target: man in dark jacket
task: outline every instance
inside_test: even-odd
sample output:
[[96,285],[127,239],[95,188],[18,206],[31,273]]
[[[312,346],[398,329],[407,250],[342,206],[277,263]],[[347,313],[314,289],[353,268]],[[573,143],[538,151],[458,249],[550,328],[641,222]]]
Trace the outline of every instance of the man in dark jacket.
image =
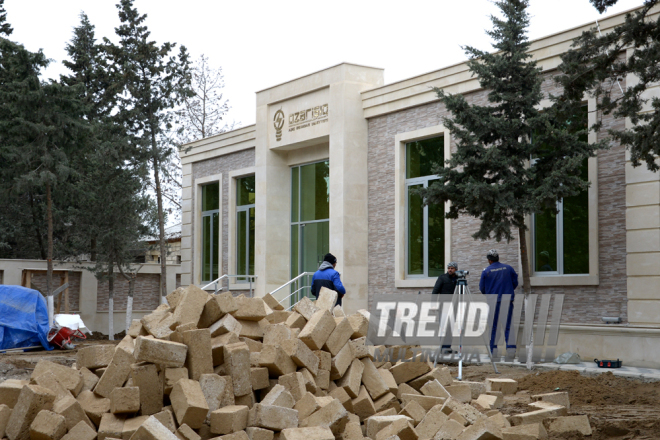
[[[438,278],[433,289],[432,294],[453,294],[456,286],[458,277],[455,273],[457,269],[457,262],[450,262],[447,266],[447,273],[440,276]],[[451,345],[442,345],[442,354],[452,354]]]
[[335,291],[338,293],[337,305],[342,305],[342,299],[346,292],[340,278],[340,274],[335,269],[337,262],[337,258],[330,253],[329,253],[324,256],[324,260],[323,262],[313,276],[311,290],[312,294],[318,299],[321,287],[325,287]]

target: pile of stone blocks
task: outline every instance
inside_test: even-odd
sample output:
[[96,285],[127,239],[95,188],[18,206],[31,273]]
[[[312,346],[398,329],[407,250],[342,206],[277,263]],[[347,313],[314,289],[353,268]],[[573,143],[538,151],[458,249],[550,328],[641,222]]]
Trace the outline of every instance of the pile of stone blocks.
[[154,312],[134,322],[119,345],[97,345],[80,349],[74,369],[41,359],[36,365],[30,381],[8,380],[0,384],[0,439],[31,440],[178,440],[329,440],[502,439],[543,439],[549,431],[590,429],[588,420],[567,416],[568,400],[564,392],[535,396],[530,412],[507,417],[499,411],[509,394],[516,392],[517,383],[507,379],[488,379],[485,383],[453,381],[447,366],[436,367],[420,358],[412,347],[395,347],[390,350],[402,360],[394,363],[378,360],[385,347],[373,347],[366,343],[368,320],[366,312],[345,316],[340,308],[334,308],[337,293],[324,289],[316,303],[305,298],[288,312],[271,295],[261,298],[234,297],[228,292],[214,295],[193,286],[177,289]]

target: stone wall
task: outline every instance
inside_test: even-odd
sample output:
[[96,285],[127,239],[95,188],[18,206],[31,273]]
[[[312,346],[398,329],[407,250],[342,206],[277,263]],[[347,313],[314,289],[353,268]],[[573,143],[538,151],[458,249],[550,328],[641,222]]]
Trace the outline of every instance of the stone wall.
[[[71,271],[68,276],[69,282],[69,311],[72,313],[81,311],[80,310],[79,302],[81,279],[81,272],[75,272]],[[47,290],[46,288],[47,284],[46,280],[47,276],[47,271],[42,271],[36,272],[32,271],[31,288],[38,290],[44,294],[45,294]],[[54,272],[53,277],[53,290],[60,286],[60,272]],[[64,291],[59,296],[62,302],[60,308],[60,313],[65,313],[64,296]],[[58,303],[56,299],[54,303],[56,310]]]
[[[133,303],[133,310],[152,311],[160,304],[160,274],[140,274],[138,273],[135,284]],[[117,273],[114,283],[114,294],[113,311],[126,311],[129,282]],[[108,311],[108,298],[109,288],[108,281],[106,280],[98,283],[97,292],[97,311]]]

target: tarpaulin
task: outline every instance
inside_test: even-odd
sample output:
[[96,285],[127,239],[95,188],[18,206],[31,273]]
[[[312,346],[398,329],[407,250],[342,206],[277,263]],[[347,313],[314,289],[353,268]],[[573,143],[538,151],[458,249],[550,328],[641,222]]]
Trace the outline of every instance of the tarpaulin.
[[0,350],[5,349],[42,345],[46,350],[52,350],[52,346],[48,343],[47,336],[49,331],[47,305],[45,299],[40,292],[20,286],[6,285],[0,285]]

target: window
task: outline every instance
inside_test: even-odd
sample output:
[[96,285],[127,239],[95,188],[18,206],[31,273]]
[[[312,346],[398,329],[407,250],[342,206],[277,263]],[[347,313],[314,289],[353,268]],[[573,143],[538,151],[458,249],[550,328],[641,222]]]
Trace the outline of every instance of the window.
[[[236,186],[237,190],[236,197],[236,213],[237,217],[236,222],[236,253],[237,257],[236,264],[236,275],[254,275],[255,257],[255,176],[249,176],[236,179]],[[238,278],[237,281],[248,281],[248,278]]]
[[[536,276],[553,275],[566,275],[589,274],[589,205],[588,190],[584,190],[579,194],[569,198],[565,198],[557,203],[556,209],[547,209],[532,216],[533,258],[533,270]],[[587,105],[581,108],[580,113],[568,119],[566,123],[577,131],[587,128]],[[588,181],[588,159],[584,159],[579,175],[583,180]]]
[[202,238],[202,245],[201,274],[202,282],[209,282],[219,278],[219,271],[218,267],[219,257],[218,238],[219,240],[219,183],[213,183],[202,186],[202,210],[201,214]]
[[444,205],[430,205],[424,206],[424,200],[414,192],[420,188],[427,188],[438,176],[431,174],[432,165],[444,163],[444,136],[429,139],[406,143],[405,171],[406,217],[406,278],[429,278],[436,277],[444,273],[445,246],[445,228]]

